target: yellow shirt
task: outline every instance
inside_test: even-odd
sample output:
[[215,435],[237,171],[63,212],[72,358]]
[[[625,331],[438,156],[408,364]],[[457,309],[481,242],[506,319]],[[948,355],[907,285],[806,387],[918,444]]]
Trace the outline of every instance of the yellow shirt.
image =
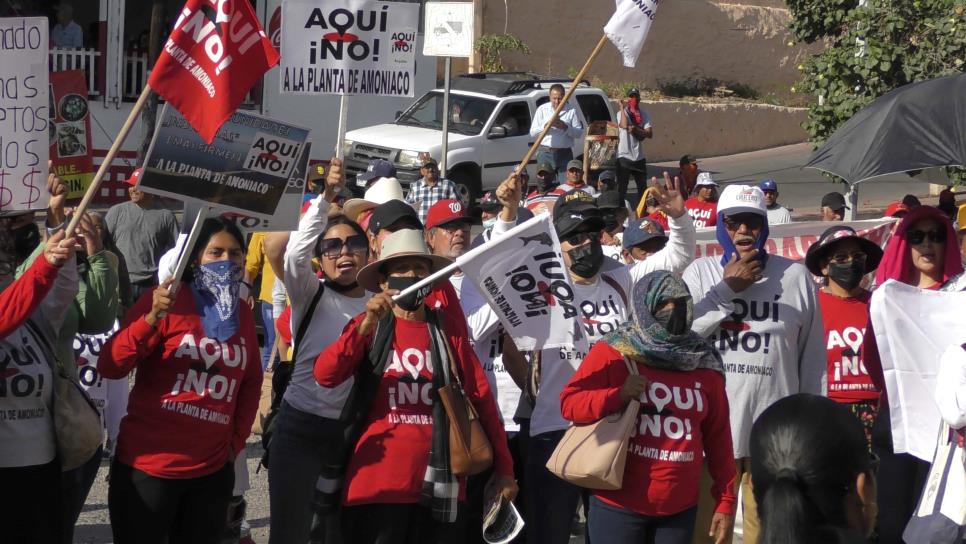
[[259,289],[259,300],[272,305],[272,292],[276,276],[265,254],[263,245],[266,232],[255,232],[252,235],[247,252],[245,268],[248,277],[254,280],[261,272],[261,281]]

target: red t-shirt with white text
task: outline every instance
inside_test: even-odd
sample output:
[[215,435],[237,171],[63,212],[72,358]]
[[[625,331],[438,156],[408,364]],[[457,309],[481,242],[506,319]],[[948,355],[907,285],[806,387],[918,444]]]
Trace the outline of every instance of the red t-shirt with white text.
[[818,296],[823,318],[827,359],[828,397],[838,402],[848,403],[878,399],[880,392],[873,383],[864,362],[863,351],[863,341],[869,317],[869,304],[871,293],[866,292],[856,298],[840,298],[820,290]]
[[717,209],[717,203],[701,201],[696,197],[692,197],[685,202],[685,206],[694,223],[695,228],[712,227],[716,225]]

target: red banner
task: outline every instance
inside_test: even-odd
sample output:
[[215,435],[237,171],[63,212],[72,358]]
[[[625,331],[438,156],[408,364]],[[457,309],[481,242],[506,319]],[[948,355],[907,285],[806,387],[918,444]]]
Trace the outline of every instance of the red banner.
[[265,72],[279,62],[279,55],[272,46],[247,0],[188,0],[181,12],[148,81],[151,88],[180,111],[207,143],[211,143],[220,127],[235,111],[251,88]]
[[94,175],[92,140],[86,73],[82,70],[49,72],[50,92],[50,157],[52,164],[51,171],[64,180],[70,188],[69,198],[81,198],[86,191]]

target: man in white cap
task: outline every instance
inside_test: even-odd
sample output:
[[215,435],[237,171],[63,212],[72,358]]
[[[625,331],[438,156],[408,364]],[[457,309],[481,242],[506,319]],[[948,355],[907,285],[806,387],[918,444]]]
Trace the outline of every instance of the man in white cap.
[[[768,233],[767,211],[762,191],[756,186],[732,185],[725,188],[718,203],[717,238],[724,250],[724,255],[698,258],[684,271],[683,278],[694,298],[693,331],[709,339],[721,354],[724,363],[737,471],[743,490],[744,543],[757,543],[760,526],[751,486],[750,469],[750,434],[752,423],[773,402],[796,393],[826,394],[826,375],[824,330],[814,281],[805,266],[778,255],[769,255],[765,250]],[[702,491],[696,528],[709,527],[713,506],[710,493]],[[705,533],[696,530],[695,542],[711,542]],[[702,487],[710,488],[710,478],[703,478]]]
[[688,213],[692,218],[696,228],[711,227],[716,226],[717,214],[717,191],[718,185],[713,179],[710,173],[703,172],[698,175],[696,183],[694,196],[688,199],[685,203]]

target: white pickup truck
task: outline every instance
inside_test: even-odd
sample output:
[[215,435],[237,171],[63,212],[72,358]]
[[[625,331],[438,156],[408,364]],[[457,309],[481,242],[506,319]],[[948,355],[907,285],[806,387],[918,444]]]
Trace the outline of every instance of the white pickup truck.
[[[569,88],[571,81],[560,78],[548,78],[526,73],[486,73],[462,75],[451,80],[451,103],[446,177],[456,183],[460,194],[470,203],[484,191],[494,189],[519,162],[534,141],[529,132],[532,118],[539,106],[548,101],[549,86],[557,82]],[[420,179],[419,166],[426,155],[440,160],[442,144],[443,89],[435,89],[421,96],[393,122],[353,130],[347,133],[344,148],[346,169],[350,179],[366,168],[373,159],[385,159],[395,164],[400,182],[406,185]],[[572,99],[585,128],[594,120],[615,121],[615,111],[604,91],[582,82],[575,91]],[[583,137],[574,143],[574,157],[581,157],[583,152]]]

